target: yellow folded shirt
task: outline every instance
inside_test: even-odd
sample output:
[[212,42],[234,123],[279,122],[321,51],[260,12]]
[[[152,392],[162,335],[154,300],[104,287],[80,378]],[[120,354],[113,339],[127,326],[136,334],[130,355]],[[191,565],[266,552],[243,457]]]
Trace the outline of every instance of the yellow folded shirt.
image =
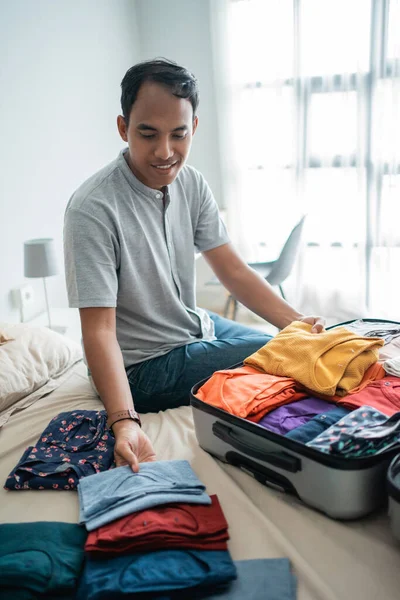
[[290,377],[309,389],[322,394],[344,396],[352,389],[359,385],[367,369],[378,360],[378,350],[385,342],[380,338],[368,338],[359,336],[342,326],[317,334],[311,332],[311,324],[295,321],[281,331],[269,342],[255,353],[245,359],[245,363],[273,375]]

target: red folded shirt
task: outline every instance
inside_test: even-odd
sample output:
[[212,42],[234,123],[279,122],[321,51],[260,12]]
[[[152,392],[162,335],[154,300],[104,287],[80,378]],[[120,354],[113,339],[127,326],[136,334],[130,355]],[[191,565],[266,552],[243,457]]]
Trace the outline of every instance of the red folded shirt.
[[211,495],[212,505],[194,505],[182,503],[161,505],[152,509],[137,512],[109,523],[89,533],[85,546],[85,551],[93,555],[118,554],[132,552],[153,551],[161,549],[172,548],[211,550],[227,550],[227,541],[229,537],[227,523],[216,495]]

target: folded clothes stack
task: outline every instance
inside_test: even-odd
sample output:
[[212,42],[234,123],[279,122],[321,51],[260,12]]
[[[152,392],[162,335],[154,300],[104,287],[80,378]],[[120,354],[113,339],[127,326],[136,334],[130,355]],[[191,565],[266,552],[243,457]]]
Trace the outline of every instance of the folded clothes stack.
[[211,498],[186,460],[141,463],[139,472],[135,473],[128,467],[121,467],[82,479],[78,488],[80,507],[80,520],[90,533],[86,545],[87,557],[79,589],[78,598],[93,600],[104,597],[105,590],[111,597],[120,598],[129,593],[160,592],[185,589],[191,587],[208,587],[226,584],[236,578],[236,569],[227,549],[228,527],[217,498]]
[[[301,322],[294,322],[279,333],[274,338],[244,361],[244,366],[234,369],[218,371],[198,390],[196,396],[205,402],[242,418],[255,422],[265,429],[301,442],[320,451],[351,457],[369,456],[400,445],[396,425],[400,418],[400,326],[359,320],[348,326],[337,327],[318,334],[311,333],[311,325]],[[376,413],[381,414],[384,421],[379,431],[380,443],[341,443],[328,444],[327,439],[336,423],[357,421],[357,433],[351,432],[352,440],[356,434],[358,442],[365,432],[365,439],[377,435]],[[365,407],[375,408],[375,413],[368,411]]]
[[114,439],[106,425],[105,411],[82,411],[61,413],[50,422],[35,445],[27,449],[5,483],[5,489],[35,493],[39,490],[78,490],[80,509],[80,525],[61,523],[24,523],[0,526],[0,599],[33,600],[40,597],[88,600],[133,596],[161,600],[207,598],[240,599],[246,589],[248,598],[256,600],[272,599],[293,600],[295,596],[295,582],[287,559],[244,561],[233,562],[228,550],[228,525],[216,495],[210,496],[186,460],[141,463],[139,472],[135,473],[128,467],[113,468]]
[[[239,566],[240,582],[235,581],[238,576],[238,567],[232,560],[227,547],[228,525],[217,497],[208,495],[186,460],[142,463],[137,474],[128,467],[122,467],[82,479],[78,488],[80,504],[80,520],[90,532],[85,546],[86,558],[77,598],[81,600],[95,600],[108,597],[118,599],[130,595],[164,599],[173,598],[213,598],[217,592],[219,598],[239,598],[245,582],[249,583],[249,577],[262,580],[262,590],[268,589],[268,581],[265,577],[266,561],[247,561]],[[295,589],[288,562],[279,566],[281,575],[271,579],[286,592],[281,598],[294,599]],[[260,592],[254,599],[269,597]]]

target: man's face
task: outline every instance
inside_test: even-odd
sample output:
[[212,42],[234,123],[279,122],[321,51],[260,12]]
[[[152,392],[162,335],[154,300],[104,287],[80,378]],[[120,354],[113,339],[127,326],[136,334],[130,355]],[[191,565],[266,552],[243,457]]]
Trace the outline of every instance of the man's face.
[[173,182],[185,162],[190,150],[193,135],[197,126],[197,117],[193,120],[193,109],[189,100],[174,96],[165,86],[152,82],[146,82],[141,86],[130,113],[129,125],[127,128],[123,116],[118,117],[118,129],[123,140],[129,143],[129,164],[136,177],[147,186],[154,189],[160,189]]

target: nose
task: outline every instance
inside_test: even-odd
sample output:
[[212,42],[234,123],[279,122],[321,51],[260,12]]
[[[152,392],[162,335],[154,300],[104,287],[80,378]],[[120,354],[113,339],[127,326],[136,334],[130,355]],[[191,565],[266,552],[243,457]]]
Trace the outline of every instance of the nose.
[[154,153],[155,157],[161,160],[165,161],[172,157],[174,153],[173,149],[172,149],[170,140],[168,138],[164,138],[159,140],[155,149]]

